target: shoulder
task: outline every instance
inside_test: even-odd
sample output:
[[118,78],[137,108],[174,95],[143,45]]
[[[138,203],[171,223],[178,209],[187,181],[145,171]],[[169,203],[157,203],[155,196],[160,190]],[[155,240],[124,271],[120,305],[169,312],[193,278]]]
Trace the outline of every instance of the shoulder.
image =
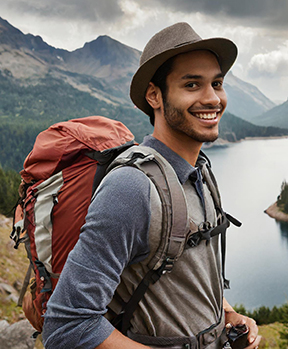
[[129,166],[122,166],[124,167],[117,168],[113,170],[106,175],[97,189],[90,205],[95,209],[96,205],[100,211],[114,212],[114,215],[124,215],[128,214],[131,215],[131,212],[137,211],[141,216],[141,210],[150,211],[150,200],[151,184],[149,178],[144,173],[137,169]]
[[123,166],[113,170],[106,175],[99,187],[97,191],[101,191],[101,189],[112,191],[116,194],[120,192],[125,195],[129,194],[133,194],[134,197],[137,192],[137,196],[142,193],[146,195],[149,190],[151,184],[149,178],[141,171],[133,167],[129,166]]

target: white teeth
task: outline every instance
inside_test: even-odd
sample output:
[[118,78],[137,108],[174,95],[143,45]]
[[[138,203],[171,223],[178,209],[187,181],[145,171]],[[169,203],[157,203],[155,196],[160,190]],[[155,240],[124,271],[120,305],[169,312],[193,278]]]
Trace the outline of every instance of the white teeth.
[[216,118],[217,114],[216,112],[208,114],[200,113],[199,114],[197,113],[192,114],[195,115],[197,117],[201,119],[212,119]]

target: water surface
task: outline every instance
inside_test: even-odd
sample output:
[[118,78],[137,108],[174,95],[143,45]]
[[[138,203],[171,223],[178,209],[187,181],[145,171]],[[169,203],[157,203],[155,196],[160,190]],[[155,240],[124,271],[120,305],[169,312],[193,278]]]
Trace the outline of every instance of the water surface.
[[243,224],[241,228],[231,226],[227,233],[227,248],[226,277],[231,281],[231,289],[224,292],[225,296],[232,305],[243,304],[248,309],[258,308],[263,305],[271,307],[281,305],[288,300],[288,225],[278,223],[263,212],[275,201],[280,192],[282,180],[288,180],[288,138],[283,139],[255,140],[245,141],[225,147],[205,150],[212,162],[212,167],[217,179],[222,198],[222,203],[225,210],[240,220]]

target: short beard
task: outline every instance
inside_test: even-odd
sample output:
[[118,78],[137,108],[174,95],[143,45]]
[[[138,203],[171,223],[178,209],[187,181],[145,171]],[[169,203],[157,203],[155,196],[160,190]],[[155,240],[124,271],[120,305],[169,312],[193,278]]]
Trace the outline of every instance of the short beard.
[[[200,133],[195,130],[191,128],[185,117],[183,109],[172,107],[167,100],[163,97],[164,112],[164,116],[167,123],[172,129],[186,135],[192,139],[196,141],[201,143],[208,142],[213,142],[217,139],[219,134],[218,131],[214,134],[212,133],[208,135]],[[215,127],[216,126],[211,126],[211,129]]]

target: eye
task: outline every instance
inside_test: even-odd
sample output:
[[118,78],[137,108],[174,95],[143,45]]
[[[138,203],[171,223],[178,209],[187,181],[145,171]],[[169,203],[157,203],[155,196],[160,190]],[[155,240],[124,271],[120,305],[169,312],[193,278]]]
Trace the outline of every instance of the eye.
[[193,82],[190,82],[186,84],[185,87],[192,88],[198,87],[197,86],[197,84]]
[[215,81],[212,83],[212,87],[215,88],[222,88],[223,84],[223,81]]

